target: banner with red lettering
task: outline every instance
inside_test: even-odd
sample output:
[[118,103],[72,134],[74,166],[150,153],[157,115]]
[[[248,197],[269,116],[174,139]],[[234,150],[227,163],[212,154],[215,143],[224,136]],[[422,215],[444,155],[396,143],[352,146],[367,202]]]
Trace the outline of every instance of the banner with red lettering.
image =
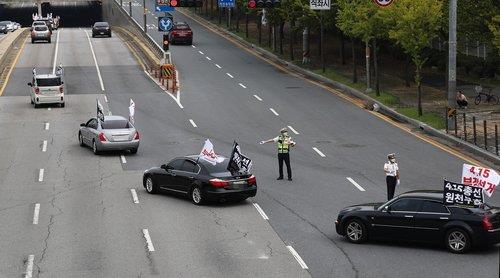
[[213,165],[215,165],[224,161],[224,158],[217,155],[214,150],[214,146],[213,145],[209,139],[206,139],[202,150],[200,153],[200,157]]
[[500,176],[495,170],[487,168],[466,164],[463,164],[462,177],[462,183],[466,185],[470,185],[483,188],[483,192],[487,194],[490,198],[491,197],[495,189],[500,182]]

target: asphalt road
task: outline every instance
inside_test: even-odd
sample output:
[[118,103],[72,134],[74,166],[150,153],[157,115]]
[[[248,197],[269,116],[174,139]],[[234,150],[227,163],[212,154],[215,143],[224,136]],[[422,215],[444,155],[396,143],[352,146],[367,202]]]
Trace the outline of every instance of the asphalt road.
[[[76,138],[79,124],[94,116],[96,98],[113,114],[124,114],[120,108],[132,97],[141,106],[137,114],[139,129],[144,140],[137,156],[133,157],[150,167],[157,164],[148,158],[148,152],[161,152],[164,160],[201,147],[198,141],[185,139],[203,137],[191,130],[180,128],[183,116],[177,109],[177,104],[148,78],[118,37],[89,39],[84,29],[61,29],[55,33],[52,44],[36,44],[26,43],[6,89],[0,99],[0,130],[0,147],[2,154],[0,162],[0,277],[277,277],[310,277],[309,273],[301,268],[280,238],[249,201],[238,204],[217,205],[197,207],[185,199],[167,195],[148,195],[142,187],[142,169],[128,166],[129,155],[121,159],[119,152],[96,156],[87,148],[80,147]],[[31,69],[36,64],[39,74],[53,69],[54,63],[64,65],[67,90],[66,108],[46,107],[34,110],[29,103],[26,83],[31,77]],[[189,143],[176,146],[160,145],[155,141],[163,132]],[[134,203],[133,189],[139,203]],[[147,111],[145,104],[156,110]]]
[[[293,245],[309,267],[309,272],[316,277],[449,277],[452,273],[456,276],[497,277],[499,264],[497,247],[458,256],[450,254],[439,246],[404,245],[377,242],[360,245],[349,244],[335,233],[332,224],[337,212],[344,206],[371,201],[382,201],[386,198],[384,177],[382,169],[387,153],[396,152],[402,174],[402,183],[397,192],[421,189],[442,189],[442,179],[460,180],[461,164],[467,161],[424,141],[384,120],[305,80],[290,75],[268,64],[179,12],[174,12],[174,21],[188,21],[194,32],[194,46],[171,46],[174,62],[181,76],[181,102],[184,108],[175,107],[177,113],[171,117],[171,107],[162,111],[151,109],[150,102],[145,103],[144,109],[151,112],[148,120],[169,112],[168,122],[175,123],[180,130],[194,130],[202,138],[209,138],[214,142],[216,151],[228,155],[233,140],[237,140],[245,153],[254,160],[254,170],[259,179],[260,191],[255,199],[269,216],[269,222],[287,245]],[[276,147],[257,145],[260,140],[275,137],[282,126],[291,126],[301,134],[290,133],[299,144],[292,152],[293,182],[277,182]],[[159,150],[150,155],[131,157],[125,169],[143,169],[148,164],[162,161],[163,143],[194,145],[194,149],[178,148],[186,153],[196,153],[202,143],[192,144],[189,140],[177,141],[177,137],[170,139],[170,134],[159,134],[148,148]],[[157,22],[154,13],[148,12],[149,34],[160,43],[161,34],[155,29]],[[137,2],[133,11],[136,20],[142,27],[142,7]],[[348,181],[349,176],[366,190],[360,191]],[[499,197],[495,195],[488,202],[499,205]],[[148,1],[148,11],[154,11],[153,1]],[[196,122],[197,128],[190,126],[189,118]],[[326,157],[321,157],[313,148],[319,149]],[[126,112],[125,100],[119,110]],[[142,106],[136,101],[138,109]]]

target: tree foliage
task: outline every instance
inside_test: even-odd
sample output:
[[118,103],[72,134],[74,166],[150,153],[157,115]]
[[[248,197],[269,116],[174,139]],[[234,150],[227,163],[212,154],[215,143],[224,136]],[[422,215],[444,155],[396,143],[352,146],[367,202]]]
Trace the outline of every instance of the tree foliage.
[[490,29],[493,35],[493,43],[495,47],[496,47],[498,51],[498,55],[500,55],[500,15],[495,15],[489,25],[489,29]]

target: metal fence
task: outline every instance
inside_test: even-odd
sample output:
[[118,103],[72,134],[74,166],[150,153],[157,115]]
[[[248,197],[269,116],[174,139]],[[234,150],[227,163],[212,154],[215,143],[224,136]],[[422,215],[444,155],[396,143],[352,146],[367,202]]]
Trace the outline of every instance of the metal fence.
[[472,113],[461,112],[453,114],[454,126],[446,126],[446,132],[455,136],[456,137],[473,144],[488,151],[499,155],[498,132],[498,127],[500,123],[495,112],[484,113]]

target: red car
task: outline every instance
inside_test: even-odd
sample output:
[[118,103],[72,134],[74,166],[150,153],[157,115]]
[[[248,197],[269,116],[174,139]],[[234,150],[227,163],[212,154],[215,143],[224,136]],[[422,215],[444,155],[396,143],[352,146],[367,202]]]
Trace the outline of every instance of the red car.
[[172,29],[169,34],[169,40],[171,44],[182,43],[186,43],[190,45],[192,45],[193,39],[193,33],[190,27],[187,23],[183,22],[175,22]]

